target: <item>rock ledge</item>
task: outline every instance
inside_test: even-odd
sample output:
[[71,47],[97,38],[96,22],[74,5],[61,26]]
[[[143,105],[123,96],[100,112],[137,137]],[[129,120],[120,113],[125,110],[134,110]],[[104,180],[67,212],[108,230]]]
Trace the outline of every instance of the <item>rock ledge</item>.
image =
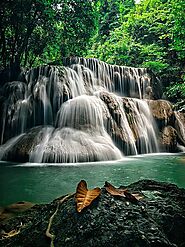
[[[55,247],[69,247],[73,246],[80,247],[86,246],[91,247],[111,247],[115,246],[120,247],[127,246],[140,247],[151,246],[155,247],[172,246],[185,246],[185,189],[179,189],[176,185],[148,180],[142,180],[127,186],[130,192],[139,192],[145,197],[137,203],[132,203],[124,198],[112,197],[103,187],[100,197],[91,204],[88,208],[84,209],[81,213],[77,213],[75,203],[74,197],[72,197],[59,206],[59,209],[53,220],[51,227],[50,232],[55,235],[54,244]],[[62,197],[48,204],[42,205],[36,205],[20,215],[16,217],[0,223],[1,235],[0,246],[19,247],[45,247],[50,246],[50,239],[46,237],[45,233],[47,228],[50,217],[55,212],[58,202]],[[11,231],[20,229],[20,232],[14,236],[2,240],[2,233]]]

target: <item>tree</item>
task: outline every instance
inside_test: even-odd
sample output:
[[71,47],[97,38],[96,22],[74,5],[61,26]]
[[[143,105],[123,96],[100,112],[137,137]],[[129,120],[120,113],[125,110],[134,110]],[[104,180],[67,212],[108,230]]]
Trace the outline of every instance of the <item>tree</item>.
[[1,18],[0,31],[1,37],[0,41],[1,45],[0,51],[1,55],[1,67],[4,68],[11,64],[16,63],[26,66],[31,66],[35,63],[39,64],[51,60],[55,60],[60,58],[61,54],[66,56],[72,54],[81,55],[83,46],[83,52],[86,48],[90,38],[93,34],[96,27],[95,16],[93,6],[93,1],[78,0],[74,1],[64,0],[16,0],[18,1],[11,0],[2,0],[0,6],[1,11],[0,14]]
[[[135,8],[135,4],[134,0],[98,0],[97,3],[97,7],[96,11],[99,13],[98,18],[99,21],[98,28],[96,35],[93,37],[92,42],[93,44],[91,48],[88,53],[88,56],[93,57],[93,56],[105,61],[112,63],[115,61],[114,56],[117,52],[121,50],[118,46],[122,43],[125,50],[125,46],[122,41],[125,33],[121,34],[122,30],[121,26],[124,20],[125,20],[125,16],[129,13],[131,9]],[[116,47],[113,46],[117,42],[120,44],[115,45]],[[119,61],[121,59],[119,55]],[[120,63],[118,61],[115,62]]]
[[[89,53],[89,56],[94,56],[106,62],[137,67],[146,67],[151,69],[161,80],[164,86],[166,93],[170,100],[177,102],[178,96],[185,106],[184,91],[185,77],[184,73],[185,45],[185,29],[183,28],[185,21],[185,17],[184,13],[185,7],[185,2],[182,0],[142,0],[137,4],[133,5],[132,1],[127,1],[119,5],[119,1],[115,1],[115,6],[119,6],[119,8],[114,8],[118,13],[112,15],[113,11],[111,7],[112,1],[107,1],[107,3],[110,8],[106,7],[107,14],[103,12],[103,19],[105,22],[107,15],[114,24],[113,27],[109,22],[109,25],[99,25],[104,30],[100,32],[107,35],[105,37],[96,39]],[[119,22],[114,21],[114,16],[119,16]],[[129,2],[131,7],[127,8]]]
[[60,5],[61,11],[60,30],[62,35],[61,40],[61,47],[63,56],[81,56],[85,53],[89,43],[90,38],[93,36],[96,30],[96,17],[95,6],[93,1],[81,0],[66,0],[62,2],[61,1]]

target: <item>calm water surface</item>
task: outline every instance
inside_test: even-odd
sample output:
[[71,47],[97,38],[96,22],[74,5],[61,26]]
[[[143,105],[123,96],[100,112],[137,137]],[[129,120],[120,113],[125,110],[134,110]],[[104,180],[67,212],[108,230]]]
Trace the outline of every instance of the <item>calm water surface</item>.
[[0,162],[0,206],[6,205],[18,201],[29,201],[39,203],[44,203],[49,202],[55,198],[74,191],[78,182],[82,179],[86,180],[90,188],[100,186],[101,188],[106,180],[114,184],[115,186],[126,185],[139,180],[140,179],[154,179],[158,181],[164,181],[174,183],[180,187],[185,188],[185,154],[173,155],[164,155],[160,154],[158,155],[148,155],[131,157],[118,161],[75,164],[43,164],[31,163],[17,164],[5,162]]

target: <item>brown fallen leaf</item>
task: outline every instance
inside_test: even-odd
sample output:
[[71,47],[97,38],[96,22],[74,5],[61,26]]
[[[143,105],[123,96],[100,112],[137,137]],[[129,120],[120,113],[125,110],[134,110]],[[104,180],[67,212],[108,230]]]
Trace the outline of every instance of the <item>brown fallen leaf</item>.
[[100,187],[99,189],[98,187],[91,190],[89,190],[87,189],[87,185],[86,181],[82,180],[81,180],[78,185],[76,191],[76,196],[75,194],[77,209],[78,212],[81,212],[82,210],[83,209],[91,204],[93,200],[94,200],[100,195],[101,191]]
[[106,181],[105,184],[105,188],[107,191],[108,192],[112,195],[115,196],[125,197],[126,198],[130,201],[134,203],[135,203],[142,199],[143,197],[139,194],[134,194],[133,192],[133,194],[127,191],[129,190],[125,189],[122,189],[116,188],[111,184]]
[[105,184],[105,188],[111,195],[116,196],[127,197],[125,195],[125,191],[127,191],[127,189],[120,189],[116,188],[111,184],[106,181]]
[[125,191],[124,193],[126,198],[131,202],[136,203],[138,202],[138,200],[134,195],[134,194],[129,193],[131,192]]
[[132,194],[138,201],[143,199],[143,196],[141,194],[137,193],[132,193]]

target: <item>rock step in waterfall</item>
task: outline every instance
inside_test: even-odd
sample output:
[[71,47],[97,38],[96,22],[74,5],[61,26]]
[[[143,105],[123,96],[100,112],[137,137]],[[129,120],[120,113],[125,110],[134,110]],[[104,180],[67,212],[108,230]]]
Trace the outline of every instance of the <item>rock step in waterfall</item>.
[[6,82],[0,92],[1,135],[0,159],[19,162],[46,162],[50,163],[83,162],[100,161],[121,159],[125,155],[135,155],[145,153],[151,153],[163,151],[168,152],[176,152],[185,150],[185,115],[179,112],[175,112],[172,105],[167,101],[158,99],[161,97],[160,82],[147,69],[122,66],[110,65],[95,59],[73,58],[65,58],[63,62],[64,66],[48,65],[37,67],[21,73],[17,81]]

